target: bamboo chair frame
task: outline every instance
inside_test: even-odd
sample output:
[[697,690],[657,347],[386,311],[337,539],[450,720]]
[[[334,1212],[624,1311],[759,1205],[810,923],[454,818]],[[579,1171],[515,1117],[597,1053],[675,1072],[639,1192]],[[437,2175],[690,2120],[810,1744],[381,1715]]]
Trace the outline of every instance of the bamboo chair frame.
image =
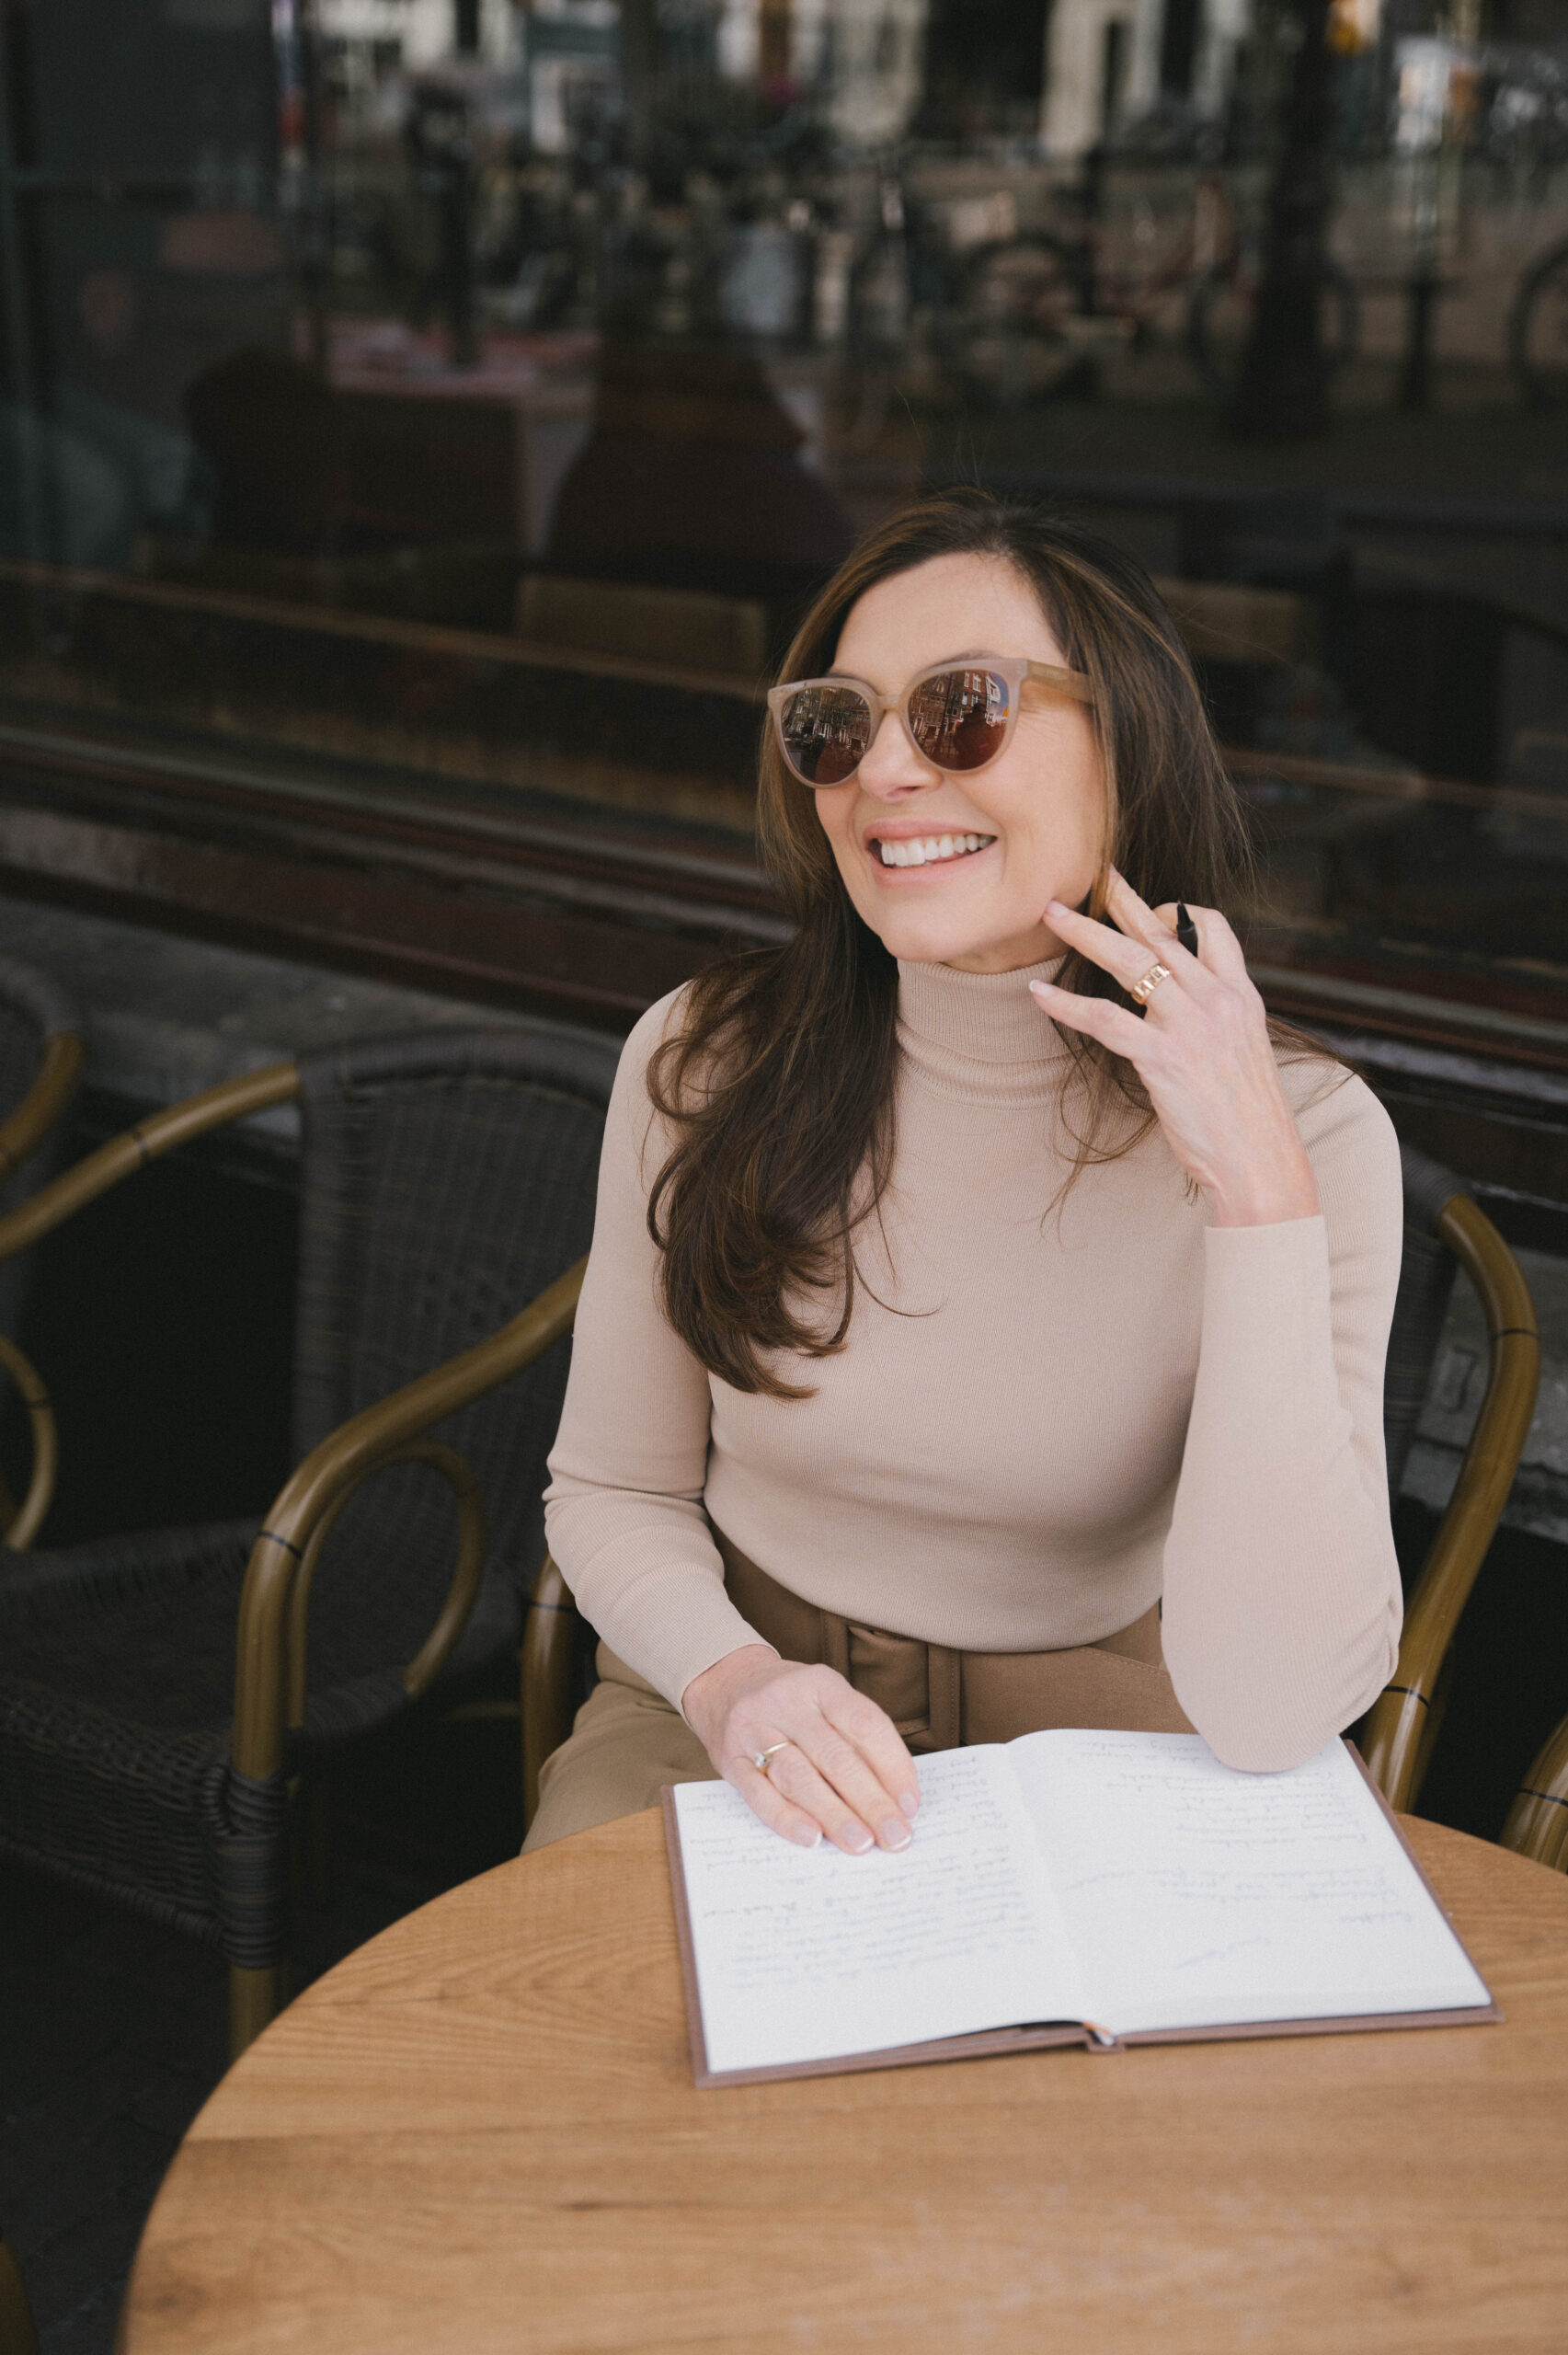
[[1413,1808],[1441,1721],[1445,1667],[1459,1623],[1505,1504],[1533,1416],[1539,1382],[1539,1337],[1533,1302],[1518,1263],[1492,1223],[1469,1196],[1456,1192],[1436,1219],[1436,1235],[1452,1251],[1478,1293],[1489,1332],[1488,1384],[1456,1485],[1408,1603],[1396,1672],[1366,1719],[1361,1744],[1368,1769],[1391,1808]]
[[4,1182],[29,1161],[70,1107],[79,1081],[86,1052],[85,1041],[78,1033],[61,1031],[45,1040],[39,1074],[22,1101],[0,1125],[0,1182]]
[[1560,1871],[1568,1872],[1568,1719],[1563,1717],[1536,1757],[1516,1796],[1505,1823],[1501,1844],[1525,1856]]
[[[428,1436],[434,1425],[522,1371],[570,1330],[587,1263],[582,1258],[498,1331],[341,1424],[303,1460],[274,1500],[250,1554],[239,1605],[232,1763],[235,1776],[253,1786],[272,1786],[282,1775],[288,1730],[303,1717],[308,1606],[315,1570],[338,1514],[365,1480],[400,1462],[424,1462],[448,1481],[457,1501],[461,1538],[452,1580],[436,1623],[402,1679],[411,1699],[427,1688],[457,1642],[478,1591],[486,1550],[486,1519],[478,1481],[460,1454]],[[221,1085],[144,1120],[101,1147],[0,1221],[0,1260],[28,1246],[133,1172],[186,1141],[298,1096],[298,1072],[292,1060]],[[230,1965],[230,2056],[236,2059],[275,2015],[283,1999],[284,1963],[259,1968]]]
[[[85,1039],[75,1030],[59,1030],[44,1040],[39,1071],[26,1095],[0,1125],[0,1186],[23,1168],[69,1110],[78,1086],[86,1055]],[[25,1551],[37,1533],[52,1496],[58,1460],[57,1431],[47,1388],[17,1344],[0,1333],[0,1363],[17,1384],[29,1420],[33,1454],[29,1488],[18,1506],[0,1476],[0,1543]]]
[[533,1588],[520,1659],[524,1832],[532,1824],[539,1804],[540,1775],[544,1761],[565,1741],[573,1728],[572,1671],[579,1617],[562,1573],[547,1552]]
[[[76,1212],[147,1164],[189,1140],[273,1105],[292,1100],[297,1092],[297,1073],[292,1060],[220,1085],[151,1116],[108,1142],[0,1218],[0,1263],[30,1247]],[[29,1548],[52,1503],[59,1464],[58,1434],[47,1387],[22,1351],[8,1341],[0,1350],[0,1360],[18,1385],[30,1419],[33,1457],[29,1485],[20,1508],[0,1537],[0,1543],[17,1552]],[[74,1063],[58,1061],[51,1099],[58,1113],[70,1099],[80,1061],[80,1051]],[[26,1157],[49,1131],[31,1120],[19,1132]],[[0,1133],[0,1140],[9,1136],[40,1093],[38,1086]],[[69,1086],[62,1097],[60,1072],[69,1072]]]

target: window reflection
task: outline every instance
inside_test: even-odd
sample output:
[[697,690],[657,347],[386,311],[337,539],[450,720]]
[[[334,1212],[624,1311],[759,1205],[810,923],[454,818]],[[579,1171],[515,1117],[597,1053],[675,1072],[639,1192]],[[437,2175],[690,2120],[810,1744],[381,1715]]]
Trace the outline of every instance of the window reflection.
[[964,669],[947,672],[923,683],[910,700],[910,719],[917,741],[938,766],[958,770],[979,765],[991,752],[1008,717],[1007,682],[987,671]]
[[[0,421],[0,691],[8,725],[131,731],[277,765],[332,760],[436,798],[481,788],[749,839],[759,698],[806,599],[868,522],[928,479],[983,477],[1034,486],[1126,539],[1162,579],[1183,625],[1259,834],[1276,956],[1464,992],[1559,988],[1568,896],[1568,492],[1556,404],[1568,393],[1568,72],[1554,31],[1333,0],[1318,165],[1330,202],[1312,300],[1331,433],[1305,440],[1232,431],[1257,329],[1270,202],[1288,161],[1292,46],[1261,4],[1107,9],[1093,0],[49,0],[6,13],[0,241],[6,405]],[[953,680],[931,724],[956,760],[995,716]],[[809,719],[824,744],[848,747],[857,724],[835,704]]]

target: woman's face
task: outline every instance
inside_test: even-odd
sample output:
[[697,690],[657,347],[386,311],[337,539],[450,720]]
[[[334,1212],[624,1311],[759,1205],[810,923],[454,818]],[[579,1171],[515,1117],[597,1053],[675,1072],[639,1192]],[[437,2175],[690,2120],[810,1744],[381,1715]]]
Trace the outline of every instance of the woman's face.
[[[976,971],[1007,971],[1061,953],[1041,913],[1053,896],[1074,907],[1088,894],[1100,865],[1104,827],[1104,777],[1093,721],[1084,705],[1029,684],[1007,750],[981,771],[951,776],[921,758],[892,710],[852,779],[815,793],[817,810],[853,905],[896,957]],[[938,557],[871,587],[853,607],[841,637],[833,672],[862,679],[890,698],[928,669],[982,654],[1020,657],[1067,668],[1066,658],[1027,581],[1001,557],[957,555]],[[979,835],[983,846],[910,866],[885,866],[880,844]]]

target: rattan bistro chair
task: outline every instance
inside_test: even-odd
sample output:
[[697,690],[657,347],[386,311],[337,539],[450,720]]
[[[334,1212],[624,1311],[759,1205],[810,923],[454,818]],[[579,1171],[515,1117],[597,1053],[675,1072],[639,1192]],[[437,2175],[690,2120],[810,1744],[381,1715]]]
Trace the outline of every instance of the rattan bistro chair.
[[[72,998],[52,976],[17,959],[0,956],[0,1214],[8,1210],[50,1174],[50,1163],[58,1147],[60,1127],[74,1100],[86,1052],[82,1022]],[[0,1301],[6,1296],[1,1281]]]
[[[1402,1260],[1385,1378],[1384,1423],[1391,1494],[1397,1496],[1430,1379],[1457,1267],[1463,1268],[1481,1298],[1491,1341],[1488,1384],[1456,1487],[1412,1592],[1395,1677],[1364,1722],[1363,1743],[1369,1767],[1393,1806],[1413,1806],[1439,1722],[1451,1640],[1507,1498],[1533,1413],[1539,1378],[1539,1344],[1533,1306],[1522,1271],[1498,1232],[1452,1175],[1412,1147],[1402,1150],[1406,1220]],[[547,1555],[536,1581],[522,1657],[525,1819],[532,1820],[543,1762],[567,1734],[584,1678],[584,1637],[561,1571]],[[1568,1724],[1566,1719],[1528,1779],[1538,1785],[1538,1816],[1550,1818],[1562,1859],[1568,1867]]]
[[1504,1239],[1454,1175],[1415,1150],[1402,1147],[1406,1223],[1403,1260],[1385,1384],[1385,1424],[1391,1490],[1396,1496],[1425,1393],[1457,1264],[1476,1290],[1489,1334],[1487,1385],[1453,1491],[1407,1603],[1396,1673],[1364,1722],[1360,1743],[1371,1773],[1392,1807],[1413,1809],[1441,1721],[1455,1633],[1506,1501],[1533,1416],[1539,1378],[1539,1338],[1533,1303],[1523,1273]]
[[[118,1538],[52,1553],[0,1552],[0,1851],[223,1946],[231,1963],[232,2044],[242,2051],[282,1997],[289,1786],[351,1739],[389,1723],[441,1674],[450,1699],[487,1662],[516,1652],[541,1533],[544,1457],[558,1421],[569,1332],[589,1242],[603,1119],[617,1058],[614,1045],[565,1035],[480,1030],[367,1042],[302,1058],[219,1087],[137,1124],[0,1221],[0,1257],[26,1246],[154,1155],[242,1115],[297,1097],[303,1115],[294,1390],[295,1470],[264,1518]],[[454,1572],[446,1488],[455,1497],[460,1536]]]
[[[47,1180],[58,1157],[66,1117],[74,1099],[86,1053],[81,1021],[72,999],[52,976],[16,959],[0,957],[0,1217]],[[25,1261],[17,1257],[0,1264],[0,1396],[8,1377],[18,1388],[33,1430],[34,1472],[29,1490],[18,1506],[0,1476],[0,1536],[26,1545],[41,1522],[53,1476],[54,1427],[48,1396],[16,1346],[25,1285]]]

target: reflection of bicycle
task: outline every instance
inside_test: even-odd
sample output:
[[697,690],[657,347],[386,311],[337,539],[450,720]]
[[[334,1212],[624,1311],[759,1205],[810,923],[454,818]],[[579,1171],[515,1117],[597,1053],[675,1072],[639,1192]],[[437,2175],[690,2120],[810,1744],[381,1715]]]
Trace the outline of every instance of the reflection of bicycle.
[[1082,223],[1075,230],[995,241],[967,256],[961,301],[943,321],[944,355],[951,373],[971,401],[987,406],[1013,406],[1082,385],[1090,388],[1101,360],[1116,350],[1142,349],[1172,299],[1236,250],[1237,228],[1231,198],[1218,173],[1197,174],[1173,235],[1161,239],[1153,204],[1144,197],[1133,205],[1129,256],[1125,239],[1114,244],[1102,217],[1099,189],[1088,190]]
[[1509,318],[1508,354],[1511,371],[1525,400],[1536,407],[1561,407],[1568,403],[1568,240],[1544,252],[1524,272]]
[[[1013,406],[1075,387],[1093,389],[1100,362],[1116,350],[1139,351],[1174,303],[1185,302],[1185,348],[1205,386],[1219,399],[1230,396],[1253,325],[1259,271],[1223,178],[1215,171],[1195,176],[1173,234],[1160,236],[1153,206],[1145,197],[1133,205],[1131,239],[1113,242],[1093,200],[1076,232],[1025,236],[990,244],[967,257],[961,300],[938,319],[938,342],[949,373],[970,401],[980,406]],[[1359,320],[1355,289],[1341,269],[1328,263],[1323,282],[1323,339],[1329,370],[1340,368],[1356,347]]]

